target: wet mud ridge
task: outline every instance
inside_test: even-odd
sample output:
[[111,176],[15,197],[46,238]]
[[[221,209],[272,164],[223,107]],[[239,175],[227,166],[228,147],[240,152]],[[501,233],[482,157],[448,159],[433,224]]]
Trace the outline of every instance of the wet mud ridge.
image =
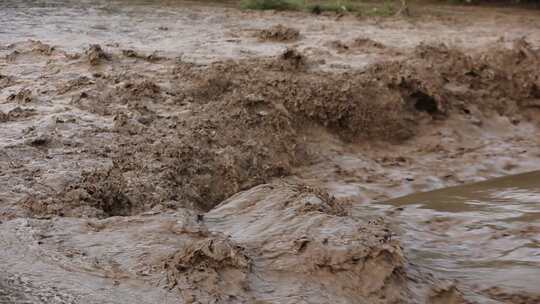
[[[540,167],[539,133],[540,111],[540,51],[524,39],[498,43],[474,55],[444,44],[420,44],[403,59],[381,61],[358,70],[330,71],[319,68],[321,61],[291,46],[276,56],[217,61],[206,65],[127,49],[119,51],[95,44],[82,52],[67,51],[35,40],[16,43],[0,48],[0,138],[0,302],[31,303],[306,303],[471,303],[465,294],[478,291],[443,278],[407,259],[389,218],[350,212],[355,205]],[[482,295],[494,303],[532,303],[537,295],[511,295],[516,292],[494,289]],[[300,39],[296,30],[278,26],[260,34],[259,39],[286,41]],[[366,48],[374,52],[387,47],[368,39],[334,45],[346,53]]]

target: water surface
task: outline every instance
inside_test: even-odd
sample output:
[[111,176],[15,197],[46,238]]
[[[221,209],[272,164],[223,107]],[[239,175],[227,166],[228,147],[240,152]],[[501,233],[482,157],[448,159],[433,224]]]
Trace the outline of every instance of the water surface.
[[398,222],[400,237],[409,259],[416,264],[421,265],[444,277],[457,279],[467,286],[480,290],[494,286],[500,287],[513,292],[524,292],[540,294],[540,171],[495,179],[478,183],[411,195],[392,200],[380,206]]

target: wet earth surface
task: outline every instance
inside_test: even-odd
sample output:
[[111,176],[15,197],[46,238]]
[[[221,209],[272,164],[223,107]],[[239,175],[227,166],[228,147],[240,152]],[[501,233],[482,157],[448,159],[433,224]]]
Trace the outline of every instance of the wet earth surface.
[[230,5],[161,1],[5,1],[0,2],[0,303],[528,303],[539,303],[539,253],[540,170],[540,35],[537,11],[491,8],[439,7],[410,18],[360,18],[350,15],[241,11]]

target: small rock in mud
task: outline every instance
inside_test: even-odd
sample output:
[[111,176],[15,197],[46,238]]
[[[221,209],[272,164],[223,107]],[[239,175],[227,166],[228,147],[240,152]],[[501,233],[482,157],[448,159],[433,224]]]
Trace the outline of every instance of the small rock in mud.
[[267,29],[260,30],[256,35],[261,41],[274,41],[285,42],[298,40],[300,36],[299,30],[278,24]]
[[103,60],[110,60],[111,56],[105,52],[99,44],[91,44],[89,48],[85,53],[87,57],[88,61],[91,65],[96,65],[100,64]]

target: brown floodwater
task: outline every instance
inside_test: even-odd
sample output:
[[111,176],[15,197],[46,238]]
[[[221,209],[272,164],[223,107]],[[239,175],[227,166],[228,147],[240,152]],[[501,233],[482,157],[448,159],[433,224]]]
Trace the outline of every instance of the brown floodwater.
[[[442,18],[414,24],[407,20],[371,21],[352,18],[317,17],[306,14],[238,11],[222,5],[196,4],[183,1],[121,0],[0,0],[0,55],[11,53],[7,45],[33,39],[48,43],[62,50],[79,52],[96,42],[108,52],[119,55],[123,49],[154,52],[195,62],[277,55],[292,44],[320,66],[341,69],[360,67],[382,59],[395,59],[422,43],[447,43],[460,48],[481,50],[503,38],[508,41],[525,35],[534,46],[540,45],[540,25],[530,13],[514,17],[497,14],[462,23]],[[479,303],[491,303],[480,292],[495,285],[513,293],[540,293],[540,171],[412,195],[377,204],[355,206],[358,215],[371,214],[366,208],[389,215],[389,220],[395,222],[396,233],[411,263],[442,278],[456,279],[461,290]],[[142,262],[163,252],[174,252],[183,246],[185,233],[176,234],[164,224],[183,220],[182,213],[176,214],[156,214],[137,217],[114,217],[104,220],[102,229],[89,229],[87,219],[61,217],[49,219],[17,218],[0,223],[0,303],[5,298],[7,303],[156,303],[178,303],[178,295],[163,288],[163,274],[150,272]],[[505,168],[538,168],[534,128],[504,124],[505,137],[488,133],[494,129],[487,121],[483,128],[473,126],[466,121],[456,120],[471,136],[462,136],[457,126],[433,135],[429,142],[441,143],[448,152],[422,154],[423,148],[415,149],[410,158],[411,166],[404,160],[383,166],[360,152],[358,158],[345,158],[343,168],[354,169],[342,174],[373,178],[368,181],[354,179],[344,188],[346,196],[365,196],[366,200],[378,197],[369,193],[392,195],[444,186],[451,182],[463,182],[509,173]],[[40,93],[38,100],[25,106],[37,107],[40,116],[14,122],[4,129],[3,146],[23,149],[13,160],[28,164],[29,169],[40,168],[47,172],[37,181],[57,185],[59,180],[78,174],[79,167],[93,168],[108,160],[98,159],[91,153],[78,156],[69,148],[51,157],[44,161],[25,146],[25,130],[55,130],[77,145],[88,138],[85,128],[110,127],[113,118],[87,113],[72,104],[67,96],[56,95],[51,88],[80,76],[93,74],[93,68],[69,63],[38,66],[40,55],[29,53],[29,57],[0,64],[2,74],[13,75],[18,83],[0,92],[6,96],[27,85]],[[244,244],[257,246],[256,237],[274,242],[284,250],[290,250],[280,236],[297,225],[301,231],[311,217],[286,218],[275,226],[274,219],[279,217],[262,208],[245,215],[245,222],[223,224],[217,220],[223,214],[215,212],[206,218],[216,221],[213,228],[236,233]],[[259,41],[253,36],[256,31],[277,24],[284,24],[300,29],[301,39],[291,44]],[[357,38],[369,38],[388,46],[376,53],[359,51],[341,52],[332,46],[336,40],[347,42]],[[16,185],[12,191],[6,185],[15,185],[18,179],[32,173],[5,156],[12,172],[3,176],[2,185],[12,193],[24,193],[26,184]],[[59,113],[77,117],[76,123],[57,128],[56,107],[71,105]],[[290,293],[285,279],[281,278],[268,286],[284,287],[286,296],[304,296],[297,290],[305,290],[301,279],[296,282],[299,287]],[[131,73],[141,67],[130,69],[121,62],[111,62],[109,71],[115,77],[125,69]],[[261,222],[284,230],[262,229],[251,217],[255,214]],[[65,293],[65,302],[39,299],[57,297],[59,290]],[[319,184],[323,173],[331,172],[326,164],[321,171],[314,170]],[[164,71],[170,67],[160,63],[152,66],[153,71]],[[271,198],[259,200],[264,204],[274,204],[268,191],[260,194]],[[165,73],[154,73],[148,79],[158,82]],[[459,177],[454,181],[446,181],[449,171]],[[325,182],[339,184],[340,180],[330,178]],[[5,103],[0,110],[11,108],[13,104]],[[310,259],[302,257],[301,263],[308,263]],[[140,279],[152,275],[152,279]]]
[[540,171],[493,179],[488,181],[405,196],[379,205],[398,222],[399,237],[410,261],[415,264],[425,267],[437,275],[458,280],[465,286],[465,292],[483,302],[474,292],[495,286],[514,292],[540,293]]
[[[280,54],[288,46],[293,46],[320,63],[323,69],[333,69],[362,68],[371,63],[384,59],[393,59],[422,43],[446,43],[474,51],[503,39],[508,41],[525,36],[533,44],[540,44],[540,35],[537,14],[525,11],[491,11],[482,18],[465,18],[466,22],[452,20],[472,13],[472,8],[446,7],[445,12],[454,11],[452,18],[430,18],[414,20],[414,24],[406,20],[364,20],[353,17],[319,16],[298,12],[284,12],[280,13],[238,10],[238,1],[128,0],[1,0],[0,5],[0,51],[4,45],[31,39],[54,45],[65,50],[78,51],[88,48],[89,44],[101,44],[106,50],[133,49],[148,52],[158,52],[163,55],[203,63],[227,59],[250,58]],[[258,30],[267,28],[278,23],[298,29],[301,35],[300,40],[289,43],[267,42],[262,44],[253,34]],[[346,43],[358,38],[369,38],[388,46],[385,52],[343,52],[335,48],[336,40]]]

